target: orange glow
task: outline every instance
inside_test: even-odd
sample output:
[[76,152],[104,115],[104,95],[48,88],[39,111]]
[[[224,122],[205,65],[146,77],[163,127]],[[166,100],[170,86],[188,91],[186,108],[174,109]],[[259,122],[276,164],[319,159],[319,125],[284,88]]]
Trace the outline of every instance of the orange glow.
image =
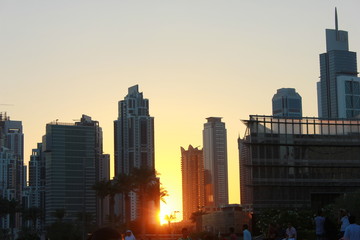
[[172,216],[175,218],[170,221],[172,222],[178,222],[182,220],[182,217],[180,211],[176,210],[174,210],[173,206],[165,204],[166,203],[161,202],[160,207],[161,208],[159,216],[160,216],[160,223],[161,225],[168,224],[167,216],[173,215]]

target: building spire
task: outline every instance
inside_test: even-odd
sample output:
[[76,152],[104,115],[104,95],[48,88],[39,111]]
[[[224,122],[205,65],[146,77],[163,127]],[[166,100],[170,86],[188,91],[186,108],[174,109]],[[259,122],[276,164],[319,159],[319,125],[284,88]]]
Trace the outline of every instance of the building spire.
[[337,9],[335,6],[335,28],[337,32],[338,30],[338,18],[337,13]]

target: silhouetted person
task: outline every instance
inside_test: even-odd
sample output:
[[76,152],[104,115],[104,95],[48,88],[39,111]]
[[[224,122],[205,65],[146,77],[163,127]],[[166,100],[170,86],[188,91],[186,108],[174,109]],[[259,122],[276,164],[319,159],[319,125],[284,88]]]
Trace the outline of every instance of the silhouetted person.
[[134,235],[131,230],[127,230],[125,234],[124,240],[136,240],[135,236]]
[[252,237],[250,231],[248,230],[248,226],[249,225],[245,224],[243,226],[243,240],[252,240]]
[[182,237],[177,240],[190,240],[192,239],[188,236],[188,232],[187,228],[182,228]]
[[350,225],[348,217],[349,217],[347,211],[345,209],[341,209],[340,212],[339,223],[341,224],[340,231],[340,237],[343,237],[346,227]]
[[230,235],[229,234],[230,240],[236,240],[237,238],[237,234],[236,236],[234,227],[230,227],[229,229]]
[[324,240],[325,236],[324,224],[325,222],[325,217],[322,216],[322,212],[323,211],[319,210],[317,215],[314,219],[315,223],[315,227],[316,239],[319,240]]
[[350,224],[346,227],[343,239],[346,240],[360,240],[360,227],[357,223],[356,225],[356,220],[355,216],[351,215],[348,219]]
[[291,223],[288,223],[288,226],[286,230],[286,239],[289,240],[296,240],[297,236],[297,232],[295,228],[293,227]]
[[104,228],[100,228],[94,231],[90,237],[89,240],[121,240],[121,234],[116,230],[112,228],[108,227],[102,227]]
[[268,227],[268,229],[266,235],[266,240],[274,240],[276,239],[278,230],[277,230],[276,226],[272,223],[270,223]]

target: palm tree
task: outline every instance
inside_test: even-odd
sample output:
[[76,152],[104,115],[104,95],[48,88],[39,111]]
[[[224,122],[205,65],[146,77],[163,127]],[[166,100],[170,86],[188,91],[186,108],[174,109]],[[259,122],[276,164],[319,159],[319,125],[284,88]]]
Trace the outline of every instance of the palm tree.
[[116,182],[119,189],[119,193],[123,194],[124,198],[125,206],[125,218],[126,228],[128,228],[128,224],[129,224],[131,220],[130,217],[130,195],[129,197],[130,192],[134,191],[135,188],[134,179],[133,175],[122,174],[118,174],[114,179]]
[[115,197],[119,192],[119,187],[116,181],[114,180],[109,180],[108,182],[107,189],[109,197],[110,209],[109,208],[110,213],[109,215],[111,224],[114,224],[115,216],[114,208],[115,202]]
[[100,218],[100,225],[104,224],[103,223],[103,211],[104,213],[103,206],[103,201],[105,197],[109,194],[109,185],[112,183],[108,180],[102,180],[100,181],[95,183],[92,187],[93,190],[95,190],[97,195],[100,199],[100,209],[101,207],[100,213],[101,211]]
[[147,214],[149,201],[153,200],[155,203],[160,197],[160,185],[159,180],[156,176],[156,170],[145,167],[139,168],[133,168],[132,174],[135,186],[135,191],[139,197],[140,207],[141,234],[145,233],[146,224],[145,226],[146,218],[149,214]]

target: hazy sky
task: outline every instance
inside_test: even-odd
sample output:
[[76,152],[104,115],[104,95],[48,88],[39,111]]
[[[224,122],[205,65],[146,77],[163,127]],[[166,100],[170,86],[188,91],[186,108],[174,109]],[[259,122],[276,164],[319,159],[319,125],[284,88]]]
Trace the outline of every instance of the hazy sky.
[[228,154],[230,203],[239,203],[239,170],[237,138],[244,135],[246,129],[239,119],[247,119],[250,114],[271,114],[271,99],[278,88],[287,87],[295,88],[303,98],[303,116],[317,116],[316,82],[319,76],[319,54],[325,52],[325,28],[334,28],[334,7],[338,6],[339,28],[349,32],[350,51],[360,52],[360,0],[305,0],[299,1],[279,0],[225,1],[201,0],[155,1],[151,0],[107,1],[94,0],[72,1],[10,1],[0,0],[0,104],[12,104],[12,106],[0,105],[0,111],[6,111],[12,120],[22,120],[25,136],[25,163],[45,132],[45,124],[57,119],[61,122],[70,122],[86,114],[99,121],[104,133],[104,152],[113,155],[113,121],[118,118],[117,104],[127,93],[128,87],[138,84],[140,89],[150,101],[150,114],[155,117],[156,167],[161,174],[161,181],[170,194],[166,208],[170,210],[182,210],[181,193],[180,146],[187,148],[189,144],[202,147],[202,130],[208,116],[223,117],[228,133]]

